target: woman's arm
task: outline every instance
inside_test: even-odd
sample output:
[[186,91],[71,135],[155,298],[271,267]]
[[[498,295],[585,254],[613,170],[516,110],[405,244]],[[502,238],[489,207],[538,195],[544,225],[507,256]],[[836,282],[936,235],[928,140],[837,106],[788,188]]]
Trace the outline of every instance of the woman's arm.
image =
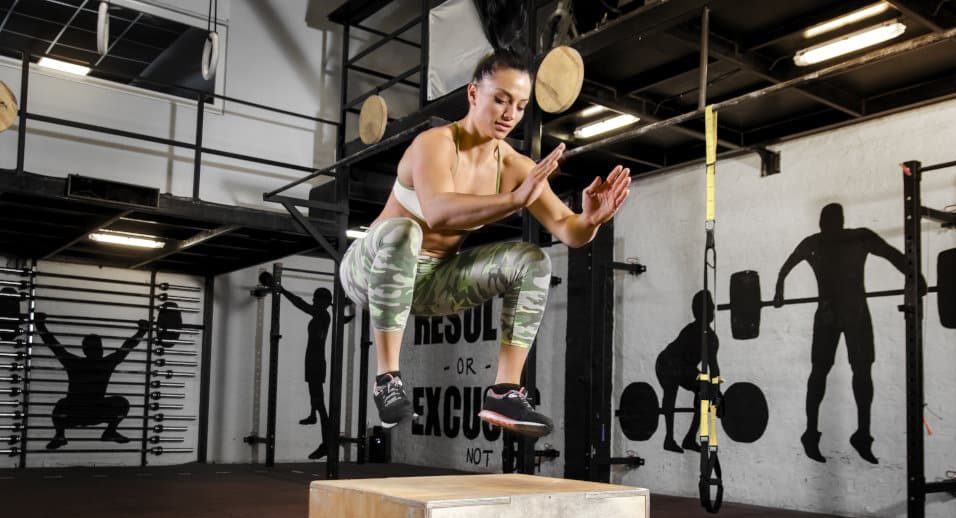
[[[528,208],[538,221],[554,236],[569,247],[576,248],[591,243],[601,225],[613,217],[629,195],[630,178],[628,169],[616,166],[604,181],[597,177],[583,192],[583,209],[581,214],[575,213],[562,202],[548,185],[537,201]],[[531,162],[530,158],[521,157],[525,167]]]
[[406,153],[405,159],[409,160],[412,170],[415,192],[419,198],[426,224],[433,229],[466,229],[495,222],[534,202],[547,185],[547,177],[556,168],[563,146],[559,147],[538,164],[532,164],[521,185],[515,191],[490,195],[474,195],[454,192],[454,184],[451,173],[454,163],[454,143],[444,132],[430,131],[419,136]]

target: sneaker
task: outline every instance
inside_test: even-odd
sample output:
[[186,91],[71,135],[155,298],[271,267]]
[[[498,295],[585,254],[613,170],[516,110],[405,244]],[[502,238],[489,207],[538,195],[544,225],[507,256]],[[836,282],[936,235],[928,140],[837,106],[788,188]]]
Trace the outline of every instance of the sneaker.
[[390,374],[385,374],[386,377],[383,384],[376,383],[373,388],[373,394],[383,428],[389,429],[395,426],[404,419],[413,415],[412,404],[405,392],[401,378]]
[[525,389],[511,389],[501,394],[496,393],[492,386],[486,390],[482,411],[477,415],[481,420],[518,434],[533,437],[539,437],[547,435],[553,430],[553,424],[550,418],[534,411],[533,407],[528,400]]

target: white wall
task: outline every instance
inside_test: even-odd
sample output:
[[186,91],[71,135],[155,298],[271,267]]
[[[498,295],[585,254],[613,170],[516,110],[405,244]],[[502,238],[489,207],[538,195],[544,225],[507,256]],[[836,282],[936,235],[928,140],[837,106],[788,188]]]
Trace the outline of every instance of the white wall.
[[[306,2],[227,0],[220,2],[220,18],[224,24],[226,59],[221,68],[225,95],[308,115],[338,120],[339,95],[340,30],[318,31],[304,24]],[[32,122],[28,126],[26,170],[55,177],[75,173],[150,186],[181,196],[192,196],[193,155],[191,151]],[[187,142],[195,139],[195,105],[137,89],[103,85],[102,81],[80,79],[31,67],[29,111]],[[206,111],[203,146],[304,166],[324,165],[334,161],[335,127],[226,102]],[[209,201],[274,210],[282,209],[262,201],[262,194],[300,177],[305,173],[207,155],[203,159],[200,198]],[[206,2],[180,0],[176,3],[143,2],[152,6],[176,8],[169,15],[204,27],[207,10]],[[15,167],[17,125],[0,135],[0,167]],[[20,97],[19,61],[5,60],[0,68],[0,78]],[[288,191],[296,196],[307,196],[308,185]]]
[[[877,361],[873,366],[875,397],[872,409],[873,452],[880,464],[865,463],[847,441],[857,424],[845,343],[841,340],[820,413],[821,449],[828,462],[818,463],[806,457],[798,439],[806,426],[805,401],[815,304],[763,309],[760,338],[748,342],[732,339],[728,312],[719,312],[716,327],[720,341],[721,374],[729,384],[743,380],[757,384],[766,395],[771,413],[766,434],[753,444],[736,444],[723,435],[720,450],[728,501],[860,516],[900,516],[905,514],[905,352],[903,318],[897,309],[903,297],[870,299]],[[779,145],[783,173],[761,179],[759,159],[752,155],[717,163],[717,303],[727,302],[730,273],[751,268],[760,272],[763,299],[771,300],[778,270],[796,245],[806,237],[819,231],[820,208],[833,201],[844,205],[846,228],[868,227],[902,252],[902,178],[898,163],[914,158],[928,164],[953,160],[949,136],[953,134],[956,103],[948,102]],[[617,221],[641,223],[616,225],[617,257],[638,256],[648,268],[646,275],[619,283],[615,303],[615,395],[631,382],[646,381],[661,392],[654,370],[656,356],[692,318],[689,305],[692,295],[701,288],[704,208],[704,176],[702,166],[637,181]],[[941,328],[935,309],[936,296],[926,296],[925,348],[927,417],[936,434],[926,439],[926,479],[937,480],[956,463],[952,448],[956,417],[953,398],[954,331]],[[612,480],[651,488],[651,492],[695,496],[699,456],[663,451],[663,425],[648,443],[628,442],[617,425],[614,437],[615,448],[636,450],[648,463],[637,471],[619,473]],[[930,285],[935,284],[936,253],[956,245],[956,234],[925,221],[923,269]],[[953,170],[928,173],[923,182],[924,205],[940,208],[952,204],[956,194]],[[903,276],[885,260],[871,255],[866,262],[866,287],[869,291],[902,288]],[[787,298],[816,296],[816,286],[811,269],[804,263],[795,268],[786,281]],[[927,516],[953,516],[956,504],[950,497],[931,496]],[[675,427],[678,443],[689,424],[689,414],[678,414]],[[681,390],[677,406],[692,406],[692,394]]]

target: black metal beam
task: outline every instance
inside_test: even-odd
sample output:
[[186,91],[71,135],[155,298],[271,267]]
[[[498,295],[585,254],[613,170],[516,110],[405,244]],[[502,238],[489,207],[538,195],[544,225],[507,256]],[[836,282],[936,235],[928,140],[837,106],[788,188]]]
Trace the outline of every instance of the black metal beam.
[[348,0],[328,14],[328,19],[333,22],[344,25],[354,25],[359,23],[394,1],[395,0]]
[[223,234],[231,232],[239,227],[232,225],[225,225],[217,228],[200,231],[188,239],[179,241],[172,246],[133,264],[128,267],[130,269],[136,269],[141,268],[154,262],[184,251],[199,244]]
[[[613,84],[616,89],[626,95],[637,94],[656,87],[664,83],[692,73],[696,74],[699,70],[700,60],[698,54],[689,54],[664,64],[642,72],[633,78],[617,82]],[[715,63],[717,59],[711,59],[709,63]]]
[[873,4],[873,0],[842,0],[830,6],[814,9],[811,13],[800,16],[793,16],[780,23],[776,23],[773,27],[762,28],[755,30],[753,36],[744,37],[741,42],[742,53],[750,53],[800,35],[808,28],[841,16],[858,9]]
[[[356,65],[349,65],[349,69],[363,74],[387,80],[391,80],[397,77],[380,71],[379,71]],[[420,84],[403,79],[396,84],[399,84],[415,88],[419,88]],[[353,108],[349,108],[350,112]]]
[[107,226],[119,220],[123,217],[132,212],[132,210],[124,210],[114,214],[104,220],[86,228],[83,232],[61,245],[43,255],[40,259],[44,260],[49,259],[57,254],[79,242],[86,240],[90,233]]
[[426,68],[421,65],[416,65],[402,73],[366,92],[360,95],[346,104],[346,109],[356,107],[368,98],[381,92],[401,82],[414,75],[419,74],[422,70]]
[[[662,32],[678,24],[699,16],[702,8],[710,3],[710,0],[671,0],[666,2],[657,2],[651,3],[611,21],[599,28],[588,32],[571,41],[569,45],[578,50],[586,62],[588,57],[621,41],[636,38],[645,38],[650,35]],[[540,53],[535,62],[544,57]]]
[[423,17],[420,16],[413,19],[404,25],[393,31],[386,36],[359,52],[354,56],[347,59],[346,64],[351,65],[359,61],[384,45],[395,40],[397,36],[409,30],[420,23],[427,23],[427,19],[423,21]]
[[886,0],[890,5],[902,13],[909,19],[916,21],[934,32],[942,32],[956,24],[956,16],[942,8],[944,3],[937,0],[925,1],[927,0]]
[[[771,71],[772,63],[755,53],[744,54],[739,52],[740,43],[720,35],[720,29],[715,29],[712,24],[710,32],[709,55],[720,60],[729,62],[766,81],[776,84],[798,77],[797,73],[777,73]],[[863,115],[863,102],[859,97],[822,82],[791,87],[792,90],[820,103],[855,117]],[[687,24],[669,29],[668,34],[698,49],[700,45],[699,31]]]
[[203,294],[203,327],[200,363],[200,389],[199,412],[197,440],[197,462],[206,464],[207,460],[209,420],[211,376],[212,356],[212,346],[215,300],[215,275],[206,275]]

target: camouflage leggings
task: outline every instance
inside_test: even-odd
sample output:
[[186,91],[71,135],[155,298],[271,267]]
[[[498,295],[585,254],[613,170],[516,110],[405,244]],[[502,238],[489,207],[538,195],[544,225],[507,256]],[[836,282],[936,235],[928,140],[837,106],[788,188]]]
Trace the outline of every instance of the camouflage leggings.
[[483,245],[443,259],[419,255],[423,232],[416,221],[408,218],[395,218],[386,220],[372,227],[367,236],[352,243],[343,257],[341,268],[341,281],[345,292],[352,301],[369,308],[373,328],[382,331],[403,330],[410,312],[420,316],[448,315],[479,305],[497,295],[504,295],[501,319],[502,342],[521,347],[531,347],[545,309],[550,283],[551,267],[550,258],[537,246],[522,242],[508,242]]

